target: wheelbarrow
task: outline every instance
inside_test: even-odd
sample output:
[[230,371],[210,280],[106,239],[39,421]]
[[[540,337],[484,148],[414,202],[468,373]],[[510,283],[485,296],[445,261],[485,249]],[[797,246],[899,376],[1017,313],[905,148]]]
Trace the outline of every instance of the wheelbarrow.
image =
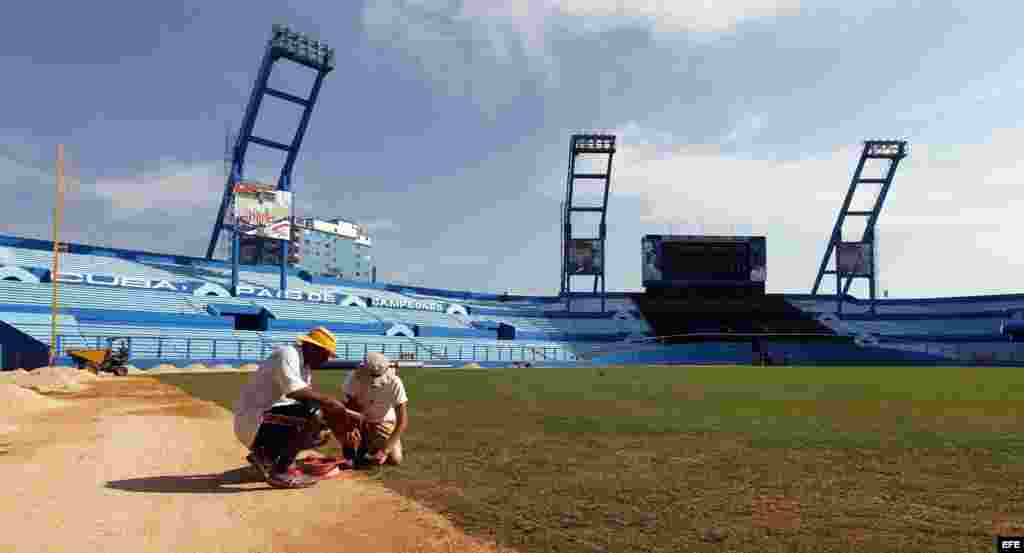
[[114,348],[76,349],[68,350],[68,355],[76,362],[79,369],[89,370],[94,373],[107,372],[122,376],[129,374],[126,366],[129,356],[127,344],[122,339],[119,350]]

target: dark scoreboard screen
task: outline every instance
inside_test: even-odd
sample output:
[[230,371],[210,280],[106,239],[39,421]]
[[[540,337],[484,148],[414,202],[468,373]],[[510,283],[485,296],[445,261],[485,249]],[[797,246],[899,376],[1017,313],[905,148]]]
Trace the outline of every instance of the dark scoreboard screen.
[[670,275],[685,275],[692,279],[704,279],[745,280],[749,278],[750,266],[749,245],[744,243],[707,243],[685,242],[663,242],[661,258],[664,272]]
[[648,235],[643,238],[643,280],[645,286],[734,286],[763,285],[765,278],[765,237],[727,237],[703,236]]

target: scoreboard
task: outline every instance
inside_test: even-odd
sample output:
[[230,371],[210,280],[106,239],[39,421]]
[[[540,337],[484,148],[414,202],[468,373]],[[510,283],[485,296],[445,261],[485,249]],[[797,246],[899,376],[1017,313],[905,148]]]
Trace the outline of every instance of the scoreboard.
[[745,236],[657,235],[645,235],[642,240],[642,278],[644,287],[652,288],[749,287],[763,289],[766,278],[766,237]]

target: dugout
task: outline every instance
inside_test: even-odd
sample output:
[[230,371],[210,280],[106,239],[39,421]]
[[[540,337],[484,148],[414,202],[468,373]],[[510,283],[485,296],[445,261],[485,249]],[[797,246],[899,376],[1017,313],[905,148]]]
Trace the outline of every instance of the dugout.
[[1024,340],[1024,320],[1015,320],[1008,320],[1002,323],[1000,330],[1001,335],[1013,342]]
[[49,362],[49,346],[39,341],[6,322],[0,321],[0,360],[3,370],[12,370],[20,368],[31,369],[47,366]]
[[207,305],[207,310],[212,316],[229,318],[233,321],[235,330],[259,331],[267,331],[269,326],[269,320],[277,317],[263,306],[253,305],[243,305],[212,303]]

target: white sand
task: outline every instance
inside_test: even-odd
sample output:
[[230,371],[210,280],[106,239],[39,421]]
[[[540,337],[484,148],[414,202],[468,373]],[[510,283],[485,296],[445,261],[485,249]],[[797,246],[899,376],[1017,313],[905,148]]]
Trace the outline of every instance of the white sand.
[[[62,402],[42,395],[38,393],[15,384],[0,384],[0,402],[3,406],[5,415],[12,416],[18,416],[31,414],[61,406]],[[13,431],[15,427],[8,425],[0,425],[0,434],[6,426],[8,432]]]
[[70,367],[44,367],[29,371],[14,371],[12,376],[5,376],[4,381],[13,384],[42,393],[71,392],[81,391],[90,383],[94,382],[100,378],[91,372]]

